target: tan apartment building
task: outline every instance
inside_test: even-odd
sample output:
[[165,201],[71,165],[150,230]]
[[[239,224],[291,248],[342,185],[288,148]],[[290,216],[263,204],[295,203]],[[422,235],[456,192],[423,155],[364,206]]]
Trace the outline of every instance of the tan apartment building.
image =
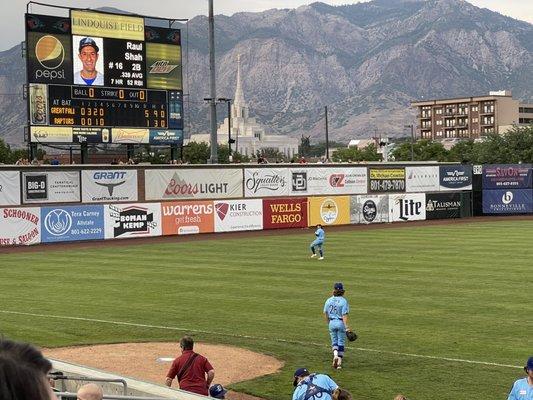
[[518,100],[512,98],[511,91],[490,92],[488,96],[483,96],[419,101],[411,102],[412,107],[417,107],[417,137],[437,140],[455,138],[478,138],[492,133],[503,134],[515,124],[528,124],[533,122],[533,105],[527,104],[519,104]]

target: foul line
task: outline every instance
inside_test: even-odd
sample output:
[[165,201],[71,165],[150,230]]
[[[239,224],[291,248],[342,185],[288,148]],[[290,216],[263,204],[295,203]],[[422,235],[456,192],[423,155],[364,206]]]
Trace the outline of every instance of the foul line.
[[[78,317],[55,315],[30,313],[4,310],[0,310],[1,314],[8,314],[30,316],[36,317],[80,321],[101,323],[126,326],[187,332],[199,333],[220,336],[258,340],[303,345],[312,345],[318,347],[325,347],[324,344],[283,339],[279,338],[270,338],[247,335],[226,333],[166,326],[106,320]],[[348,347],[346,348],[366,352],[370,352],[407,357],[428,359],[461,363],[510,368],[523,368],[520,366],[463,359],[416,354],[357,347]]]

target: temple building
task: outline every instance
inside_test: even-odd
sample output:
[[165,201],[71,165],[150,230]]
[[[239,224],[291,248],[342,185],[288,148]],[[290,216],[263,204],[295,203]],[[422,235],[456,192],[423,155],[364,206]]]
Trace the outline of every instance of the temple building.
[[[226,116],[223,123],[218,127],[217,134],[217,139],[219,144],[227,144],[229,134],[228,127],[228,123],[230,123],[231,138],[236,141],[232,145],[232,150],[249,157],[255,157],[258,151],[261,152],[266,149],[273,149],[277,150],[288,158],[295,156],[298,152],[299,139],[295,138],[291,138],[287,136],[268,134],[265,132],[265,128],[252,117],[250,117],[250,112],[245,100],[242,85],[240,60],[240,56],[237,57],[237,81],[235,94],[231,106],[231,123]],[[191,141],[204,141],[209,142],[211,137],[207,134],[198,134],[191,137]]]

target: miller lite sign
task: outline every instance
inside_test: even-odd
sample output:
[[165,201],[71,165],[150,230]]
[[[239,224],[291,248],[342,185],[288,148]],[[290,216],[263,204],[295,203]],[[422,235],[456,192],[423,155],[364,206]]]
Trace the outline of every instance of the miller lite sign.
[[420,220],[426,220],[426,197],[425,193],[416,193],[414,194],[405,194],[389,195],[389,222],[402,222]]

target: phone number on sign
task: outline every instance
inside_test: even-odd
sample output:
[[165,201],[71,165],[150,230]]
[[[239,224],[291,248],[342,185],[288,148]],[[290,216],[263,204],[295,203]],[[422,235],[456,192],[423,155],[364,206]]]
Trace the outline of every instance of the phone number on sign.
[[85,228],[83,229],[72,229],[70,233],[72,234],[70,235],[82,235],[99,234],[103,232],[102,228]]
[[401,179],[385,179],[383,180],[370,180],[370,190],[373,191],[379,192],[400,191],[405,191],[405,181]]

